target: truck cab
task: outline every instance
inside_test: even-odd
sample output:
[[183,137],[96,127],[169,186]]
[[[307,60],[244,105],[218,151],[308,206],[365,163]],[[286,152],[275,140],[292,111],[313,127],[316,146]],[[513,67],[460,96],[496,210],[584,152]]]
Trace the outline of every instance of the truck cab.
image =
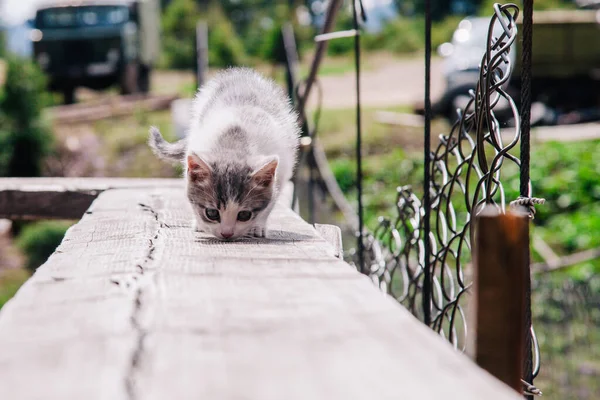
[[158,0],[79,0],[46,4],[37,10],[31,35],[34,58],[49,78],[50,90],[63,92],[66,104],[74,102],[74,90],[81,86],[99,90],[118,85],[122,94],[145,93],[149,91],[151,70],[159,54],[160,9]]

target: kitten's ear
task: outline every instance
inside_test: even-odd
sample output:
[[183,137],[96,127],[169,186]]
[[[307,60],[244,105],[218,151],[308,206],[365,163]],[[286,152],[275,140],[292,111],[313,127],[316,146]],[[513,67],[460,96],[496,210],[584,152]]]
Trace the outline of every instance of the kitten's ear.
[[275,175],[279,160],[277,156],[272,157],[268,158],[266,163],[261,167],[253,172],[252,177],[253,181],[259,185],[265,187],[269,186],[274,182]]
[[212,170],[208,164],[198,156],[192,153],[187,156],[187,171],[188,177],[192,182],[197,183],[201,183],[205,181],[211,177]]

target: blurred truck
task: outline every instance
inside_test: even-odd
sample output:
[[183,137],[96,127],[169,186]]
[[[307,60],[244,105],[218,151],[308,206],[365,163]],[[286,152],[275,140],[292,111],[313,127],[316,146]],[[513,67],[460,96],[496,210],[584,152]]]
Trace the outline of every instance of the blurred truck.
[[37,10],[31,35],[33,46],[33,56],[49,79],[50,90],[63,92],[66,104],[74,102],[74,90],[80,86],[98,90],[118,85],[122,94],[145,93],[149,91],[151,70],[159,55],[160,15],[159,0],[70,0],[46,3]]
[[[559,10],[534,13],[532,65],[532,99],[537,106],[532,113],[533,122],[548,124],[575,122],[581,122],[600,118],[600,12],[593,10]],[[486,47],[487,34],[490,18],[470,17],[460,22],[451,42],[442,44],[438,51],[444,58],[444,72],[446,87],[443,96],[432,104],[434,114],[444,116],[451,120],[456,119],[456,108],[462,108],[468,99],[469,90],[474,89],[479,75],[479,66]],[[512,76],[506,89],[519,106],[521,72],[522,20],[518,19],[519,34],[510,55],[514,66]],[[502,30],[498,23],[495,29]]]

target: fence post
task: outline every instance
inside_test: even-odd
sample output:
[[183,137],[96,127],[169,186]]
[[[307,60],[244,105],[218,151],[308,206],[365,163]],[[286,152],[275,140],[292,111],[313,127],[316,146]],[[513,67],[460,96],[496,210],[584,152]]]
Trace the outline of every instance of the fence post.
[[475,358],[477,364],[514,389],[521,393],[523,387],[521,382],[523,367],[522,356],[524,352],[526,333],[526,288],[529,277],[528,258],[529,252],[529,219],[527,214],[518,212],[500,214],[493,206],[487,206],[476,219],[474,247],[474,309],[471,314],[475,320],[475,331],[469,344],[469,351]]
[[197,87],[202,86],[206,79],[206,76],[208,72],[208,31],[207,22],[202,20],[197,22],[196,29],[196,44],[197,72],[196,78],[197,82]]

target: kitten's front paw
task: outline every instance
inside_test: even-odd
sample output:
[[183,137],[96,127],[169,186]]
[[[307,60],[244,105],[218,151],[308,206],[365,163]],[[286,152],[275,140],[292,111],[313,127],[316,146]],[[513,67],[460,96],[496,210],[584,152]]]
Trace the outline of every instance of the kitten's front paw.
[[251,235],[254,237],[260,238],[264,238],[266,235],[266,229],[263,227],[253,227],[251,231]]

